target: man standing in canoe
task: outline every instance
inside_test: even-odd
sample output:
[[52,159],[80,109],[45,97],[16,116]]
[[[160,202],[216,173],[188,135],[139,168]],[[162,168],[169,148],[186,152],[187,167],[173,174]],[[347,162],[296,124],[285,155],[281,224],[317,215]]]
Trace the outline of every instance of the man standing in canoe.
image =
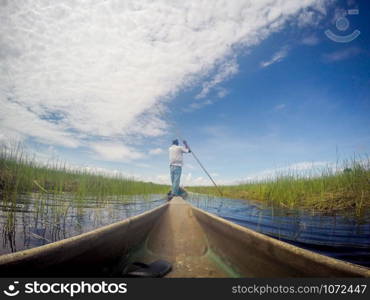
[[174,139],[171,146],[169,149],[170,171],[172,185],[171,194],[170,196],[176,196],[180,194],[179,191],[180,179],[182,170],[183,158],[183,153],[190,153],[191,151],[187,144],[185,140],[183,141],[184,147],[179,145],[178,139]]

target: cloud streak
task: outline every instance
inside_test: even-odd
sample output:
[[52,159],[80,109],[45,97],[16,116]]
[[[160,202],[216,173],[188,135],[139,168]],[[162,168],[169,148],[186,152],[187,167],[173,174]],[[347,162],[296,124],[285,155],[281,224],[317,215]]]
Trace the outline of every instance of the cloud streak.
[[266,61],[262,61],[260,64],[261,67],[264,68],[265,68],[275,63],[277,63],[281,61],[287,56],[289,51],[288,47],[283,47],[283,48],[276,52],[270,59]]
[[209,81],[203,83],[201,92],[194,98],[198,99],[201,99],[207,96],[211,89],[215,87],[215,86],[229,78],[238,72],[239,67],[237,63],[235,56],[234,58],[229,61],[227,61],[220,66],[218,71],[214,77]]
[[317,36],[313,34],[314,35],[311,35],[307,36],[302,39],[301,43],[308,46],[315,46],[320,43],[320,41],[318,37]]
[[274,107],[275,110],[278,111],[284,110],[286,108],[286,104],[282,103],[283,104],[279,104]]
[[356,56],[362,52],[363,51],[359,48],[355,47],[349,47],[344,49],[343,49],[329,53],[327,53],[323,55],[324,61],[331,63],[334,62],[345,60],[350,58]]

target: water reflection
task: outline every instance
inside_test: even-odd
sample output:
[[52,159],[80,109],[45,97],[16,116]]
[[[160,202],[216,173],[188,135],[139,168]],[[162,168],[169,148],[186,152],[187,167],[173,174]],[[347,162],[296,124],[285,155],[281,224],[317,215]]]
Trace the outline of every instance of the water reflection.
[[2,229],[1,234],[2,244],[0,248],[0,254],[10,253],[43,245],[73,236],[131,217],[158,206],[165,202],[164,195],[116,196],[106,197],[102,200],[94,197],[77,200],[70,195],[50,195],[34,193],[30,195],[22,195],[18,197],[16,202],[0,202],[0,225]]
[[349,215],[345,216],[325,216],[302,210],[296,210],[268,208],[257,202],[214,197],[203,195],[189,193],[187,200],[195,206],[238,224],[259,232],[290,243],[322,254],[370,267],[370,213],[361,220]]

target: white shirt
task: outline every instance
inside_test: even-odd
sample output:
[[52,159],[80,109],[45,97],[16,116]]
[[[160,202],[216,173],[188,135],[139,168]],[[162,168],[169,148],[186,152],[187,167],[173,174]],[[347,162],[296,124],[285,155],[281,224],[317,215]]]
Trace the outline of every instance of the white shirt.
[[181,146],[173,145],[169,148],[169,155],[170,165],[178,166],[182,167],[183,161],[183,156],[182,158],[183,153],[187,153],[190,151],[186,148]]

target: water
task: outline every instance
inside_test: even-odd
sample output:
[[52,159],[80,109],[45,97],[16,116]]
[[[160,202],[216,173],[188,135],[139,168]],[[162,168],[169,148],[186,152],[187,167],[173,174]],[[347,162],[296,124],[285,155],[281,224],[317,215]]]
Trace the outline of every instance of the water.
[[370,214],[359,220],[352,216],[329,216],[314,214],[308,211],[300,210],[281,209],[268,208],[257,202],[214,197],[203,195],[189,193],[187,200],[195,206],[233,222],[256,231],[312,251],[346,261],[370,267]]
[[124,196],[105,197],[103,201],[93,197],[80,201],[73,199],[71,195],[48,195],[35,193],[30,195],[19,195],[16,205],[8,203],[0,202],[0,225],[2,229],[0,233],[1,241],[0,254],[10,253],[43,245],[80,234],[139,214],[165,203],[164,195]]
[[[158,206],[166,202],[163,195],[105,197],[103,202],[93,197],[78,202],[70,196],[65,194],[61,196],[40,194],[35,194],[19,196],[16,206],[7,205],[0,201],[0,213],[1,239],[0,254],[10,253],[43,245],[83,233],[134,216]],[[270,236],[313,251],[339,259],[370,267],[370,215],[364,217],[361,221],[352,216],[327,216],[314,214],[301,210],[275,209],[267,208],[256,202],[214,197],[189,193],[187,200],[195,206],[238,224]]]

